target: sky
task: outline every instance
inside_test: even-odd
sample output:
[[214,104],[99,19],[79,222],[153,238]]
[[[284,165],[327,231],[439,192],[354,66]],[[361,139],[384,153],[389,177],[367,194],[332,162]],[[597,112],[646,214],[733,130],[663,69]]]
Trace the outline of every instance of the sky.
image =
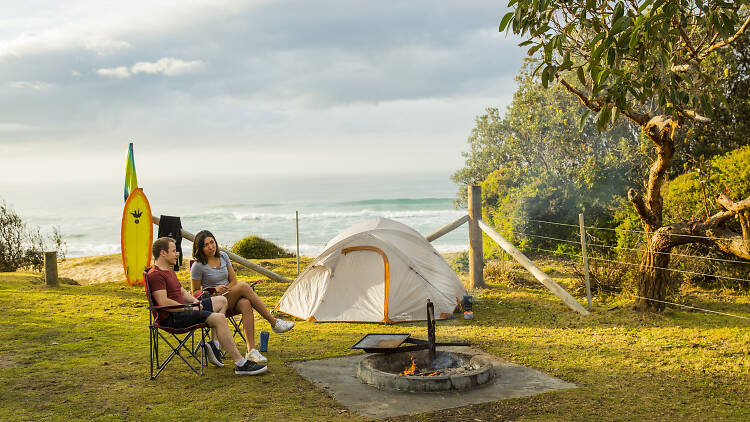
[[507,107],[516,87],[514,79],[524,53],[516,40],[496,30],[506,9],[501,2],[479,1],[201,1],[29,1],[5,4],[0,15],[0,144],[0,187],[28,183],[65,183],[96,180],[122,181],[128,141],[133,142],[139,178],[172,178],[177,164],[182,178],[302,176],[336,174],[445,172],[446,176],[462,167],[474,119],[487,107]]

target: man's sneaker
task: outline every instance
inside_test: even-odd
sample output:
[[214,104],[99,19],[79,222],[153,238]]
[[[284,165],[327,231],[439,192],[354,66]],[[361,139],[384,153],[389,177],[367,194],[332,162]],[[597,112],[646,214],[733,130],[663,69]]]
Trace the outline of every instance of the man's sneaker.
[[261,374],[267,371],[267,366],[255,363],[251,361],[247,360],[244,365],[240,366],[235,365],[235,374],[240,375],[256,375]]
[[218,367],[223,367],[224,365],[220,358],[220,352],[213,342],[214,341],[210,341],[203,344],[204,349],[209,362]]
[[279,318],[277,318],[276,323],[272,328],[275,333],[282,333],[286,332],[290,330],[294,327],[295,323],[290,321],[286,321]]
[[253,348],[250,352],[246,353],[245,358],[247,360],[263,364],[263,363],[267,363],[268,359],[261,354],[257,349]]

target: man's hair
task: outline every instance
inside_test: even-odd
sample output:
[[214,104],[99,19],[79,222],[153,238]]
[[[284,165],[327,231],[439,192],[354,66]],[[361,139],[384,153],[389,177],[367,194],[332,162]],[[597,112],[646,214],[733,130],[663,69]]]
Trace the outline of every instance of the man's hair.
[[152,253],[155,260],[159,258],[161,250],[162,251],[168,252],[170,243],[177,243],[174,239],[170,237],[159,237],[153,244],[152,249]]
[[205,265],[208,258],[203,251],[203,248],[205,243],[205,239],[209,237],[213,238],[213,239],[216,244],[216,250],[214,256],[216,257],[220,257],[219,246],[214,235],[210,231],[206,230],[202,230],[196,234],[195,239],[193,243],[193,257],[200,262]]

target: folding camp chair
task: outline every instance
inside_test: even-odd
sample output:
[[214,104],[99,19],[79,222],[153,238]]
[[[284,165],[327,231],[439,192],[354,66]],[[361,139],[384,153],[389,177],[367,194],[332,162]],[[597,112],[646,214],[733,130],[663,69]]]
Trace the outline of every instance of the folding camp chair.
[[[149,286],[147,270],[143,274],[143,278],[148,301],[149,317],[150,351],[150,376],[153,381],[171,361],[176,356],[180,357],[190,368],[193,372],[200,376],[204,375],[204,367],[208,364],[206,355],[202,346],[209,334],[208,324],[202,323],[179,329],[161,326],[158,320],[158,310],[185,308],[193,308],[195,304],[158,306],[154,303]],[[168,345],[171,351],[164,361],[160,361],[159,348],[160,341]],[[196,344],[194,334],[197,330],[200,334],[200,341]],[[168,333],[176,344],[172,344],[169,336],[163,333]]]
[[[230,323],[233,327],[233,338],[239,335],[243,341],[247,342],[245,337],[241,328],[242,320],[241,314],[234,311],[228,309],[225,315],[226,318]],[[216,292],[215,288],[209,287],[205,287],[201,286],[201,292],[194,295],[197,298],[201,297],[205,294],[212,295]],[[262,280],[258,280],[250,284],[250,288],[254,290],[254,286]],[[221,350],[221,359],[225,358],[227,355],[226,351]],[[195,261],[191,259],[189,263],[191,269]],[[239,315],[239,322],[234,318]]]

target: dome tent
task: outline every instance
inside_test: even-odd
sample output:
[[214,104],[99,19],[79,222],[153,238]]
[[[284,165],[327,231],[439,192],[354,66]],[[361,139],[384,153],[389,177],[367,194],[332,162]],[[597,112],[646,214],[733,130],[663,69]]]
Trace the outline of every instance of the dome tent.
[[374,218],[351,226],[328,242],[323,251],[296,279],[288,288],[276,306],[279,311],[309,321],[398,322],[426,319],[426,302],[429,298],[434,304],[435,316],[443,319],[449,317],[466,291],[456,274],[434,248],[420,233],[401,223],[386,218]]

